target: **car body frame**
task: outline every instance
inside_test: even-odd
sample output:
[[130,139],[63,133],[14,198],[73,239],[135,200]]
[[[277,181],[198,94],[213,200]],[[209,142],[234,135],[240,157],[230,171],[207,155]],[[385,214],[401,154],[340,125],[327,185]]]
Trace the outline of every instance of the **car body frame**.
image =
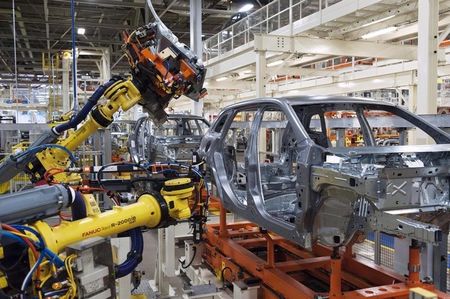
[[[442,228],[449,220],[450,135],[403,108],[384,102],[367,99],[335,96],[301,96],[289,98],[267,98],[248,101],[232,105],[223,110],[202,140],[199,151],[209,167],[220,198],[225,208],[308,249],[317,241],[328,246],[344,246],[355,236],[376,230],[401,237],[407,237],[436,244],[442,240]],[[386,119],[395,119],[406,128],[418,128],[419,140],[433,141],[435,145],[404,145],[383,147],[375,140],[374,129],[370,124],[378,126]],[[355,127],[355,122],[365,146],[358,147],[332,146],[327,135],[331,131],[347,130],[345,126]],[[247,131],[247,147],[240,156],[229,139],[236,134],[236,130]],[[277,147],[278,153],[265,153],[269,139],[272,147]],[[337,119],[335,110],[350,116]],[[382,115],[370,117],[373,111],[381,111]],[[250,114],[250,121],[241,121]],[[277,116],[275,121],[269,121],[272,115]]]
[[201,139],[206,132],[210,125],[203,117],[189,114],[168,114],[166,123],[160,124],[155,124],[149,117],[142,117],[137,121],[132,134],[129,136],[128,146],[132,159],[135,163],[146,162],[191,162],[193,154],[198,149]]

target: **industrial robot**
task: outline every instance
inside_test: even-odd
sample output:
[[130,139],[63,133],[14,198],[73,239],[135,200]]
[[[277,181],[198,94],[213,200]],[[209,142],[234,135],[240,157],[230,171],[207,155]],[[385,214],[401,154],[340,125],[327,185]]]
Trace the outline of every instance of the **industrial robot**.
[[[195,56],[187,46],[179,42],[169,29],[158,21],[139,28],[130,34],[125,34],[123,48],[131,67],[131,78],[114,77],[99,87],[80,110],[66,122],[55,126],[41,136],[26,150],[4,159],[0,165],[0,182],[6,182],[22,172],[28,175],[34,187],[23,191],[2,196],[0,202],[1,241],[0,254],[0,298],[116,298],[115,279],[126,276],[131,273],[142,260],[143,243],[142,229],[165,227],[192,216],[190,200],[196,196],[196,177],[201,175],[195,169],[184,175],[164,180],[161,190],[142,189],[135,202],[124,206],[116,206],[103,213],[90,189],[85,187],[80,173],[86,170],[76,164],[76,160],[72,152],[97,130],[108,127],[113,121],[114,114],[120,110],[126,111],[138,104],[142,105],[156,123],[163,123],[167,116],[164,110],[170,101],[183,95],[197,101],[206,93],[203,84],[206,71],[200,58]],[[124,235],[131,237],[131,250],[123,264],[113,263],[115,259],[108,236]],[[149,165],[111,165],[118,171],[133,171],[148,174]],[[72,219],[63,219],[60,223],[53,224],[46,220],[68,208],[72,209]],[[106,101],[100,103],[102,96]]]

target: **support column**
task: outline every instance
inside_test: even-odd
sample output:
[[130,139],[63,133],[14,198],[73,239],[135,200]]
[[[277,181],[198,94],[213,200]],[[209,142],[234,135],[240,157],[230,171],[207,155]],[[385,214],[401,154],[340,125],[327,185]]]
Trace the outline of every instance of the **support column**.
[[176,277],[175,273],[177,264],[176,265],[175,261],[179,262],[178,261],[175,254],[175,226],[170,226],[166,228],[165,229],[165,259],[163,265],[163,271],[166,277]]
[[[259,98],[266,96],[267,71],[266,51],[256,51],[256,97]],[[266,149],[267,145],[266,134],[267,129],[260,128],[258,134],[258,148],[260,163],[263,163],[266,157]]]
[[419,114],[433,114],[437,113],[437,69],[438,31],[439,9],[439,0],[418,0],[418,49],[417,53],[418,57],[418,89],[417,112]]
[[[410,85],[409,88],[408,109],[411,112],[417,114],[417,110],[418,94],[417,89],[418,91],[418,86],[416,85]],[[402,145],[411,145],[418,144],[416,138],[417,140],[417,134],[416,130],[406,130],[407,134],[404,134],[406,138],[404,140],[405,143]]]
[[[202,41],[202,0],[190,0],[190,46],[198,58],[198,59],[202,59],[203,52]],[[202,115],[203,111],[203,100],[199,100],[198,102],[193,101],[193,115]]]
[[266,95],[266,89],[267,75],[266,70],[267,72],[266,57],[266,52],[264,51],[257,51],[256,53],[257,57],[256,62],[256,97],[258,98],[267,96]]
[[381,245],[382,247],[381,240],[381,232],[379,231],[375,231],[374,234],[374,263],[378,265],[381,265]]
[[447,270],[448,240],[448,227],[447,230],[443,230],[443,241],[437,246],[433,247],[433,279],[435,287],[443,292],[447,292]]
[[69,80],[70,64],[70,57],[65,53],[64,53],[62,61],[62,108],[64,114],[70,110],[70,84]]
[[342,288],[341,284],[342,280],[342,260],[339,251],[339,247],[334,247],[333,250],[330,261],[330,286],[329,297],[332,298],[342,298]]
[[336,128],[336,147],[345,147],[345,128]]
[[102,49],[101,66],[102,69],[101,72],[100,76],[101,78],[104,82],[108,81],[111,77],[111,72],[110,53],[111,53],[110,48],[104,48],[106,49]]

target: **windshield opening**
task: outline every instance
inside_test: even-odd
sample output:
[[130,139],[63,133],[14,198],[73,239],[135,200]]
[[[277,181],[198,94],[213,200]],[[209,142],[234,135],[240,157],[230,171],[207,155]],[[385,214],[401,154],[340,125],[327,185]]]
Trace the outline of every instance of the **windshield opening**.
[[325,148],[339,147],[350,148],[354,147],[377,146],[411,145],[445,143],[449,143],[449,136],[439,129],[432,126],[418,117],[400,108],[393,106],[379,104],[331,103],[324,104],[304,105],[293,106],[300,120],[309,136],[316,144]]

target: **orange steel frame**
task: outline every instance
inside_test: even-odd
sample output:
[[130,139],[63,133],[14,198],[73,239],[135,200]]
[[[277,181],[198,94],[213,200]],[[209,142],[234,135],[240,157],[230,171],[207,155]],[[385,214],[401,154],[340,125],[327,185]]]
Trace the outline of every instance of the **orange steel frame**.
[[[317,244],[309,251],[285,239],[261,229],[256,225],[248,222],[226,224],[226,211],[221,207],[219,224],[210,224],[206,226],[203,257],[208,266],[212,268],[218,276],[229,282],[248,279],[261,281],[261,294],[258,298],[270,299],[275,298],[297,299],[308,298],[340,298],[344,299],[363,298],[377,299],[394,298],[399,299],[408,298],[410,287],[421,287],[436,293],[439,299],[450,298],[450,296],[436,290],[433,285],[421,282],[419,278],[420,264],[420,249],[411,245],[409,261],[409,275],[405,277],[387,268],[373,264],[367,260],[356,257],[352,252],[351,245],[344,249],[334,250]],[[315,280],[316,286],[310,282]]]

